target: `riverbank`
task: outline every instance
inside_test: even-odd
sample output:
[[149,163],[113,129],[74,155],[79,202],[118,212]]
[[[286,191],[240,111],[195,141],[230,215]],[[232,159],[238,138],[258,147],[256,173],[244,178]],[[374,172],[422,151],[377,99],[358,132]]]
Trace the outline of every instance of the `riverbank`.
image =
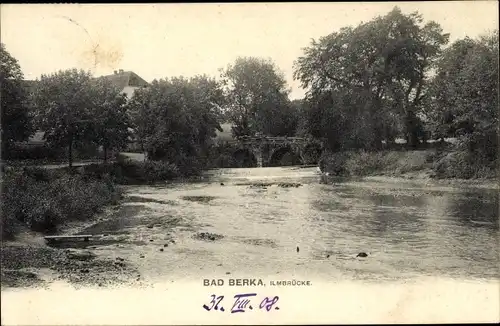
[[[146,184],[152,181],[170,180],[181,176],[177,169],[171,164],[156,162],[144,163],[127,161],[108,164],[91,164],[75,168],[71,170],[66,167],[51,169],[36,167],[25,167],[7,166],[3,169],[1,210],[2,262],[2,286],[22,287],[27,286],[38,286],[54,281],[52,274],[76,284],[92,284],[104,286],[104,284],[136,280],[135,272],[123,261],[98,260],[90,251],[75,252],[73,249],[61,250],[47,246],[44,242],[43,235],[75,233],[75,228],[88,226],[103,219],[116,220],[128,214],[121,209],[124,202],[122,184]],[[119,240],[108,237],[99,243],[118,243]]]
[[[1,252],[2,259],[1,280],[2,288],[45,288],[55,283],[61,283],[68,284],[75,288],[128,286],[139,286],[144,284],[140,268],[141,263],[149,252],[147,245],[153,241],[153,236],[149,239],[130,239],[127,234],[126,228],[142,228],[149,233],[160,228],[165,231],[161,238],[156,237],[155,245],[160,253],[175,245],[174,235],[172,229],[180,221],[175,216],[171,218],[152,216],[146,204],[169,204],[169,202],[158,201],[138,196],[123,196],[117,203],[107,206],[100,212],[84,220],[67,220],[58,225],[58,234],[91,234],[95,237],[88,242],[79,239],[50,244],[46,243],[42,232],[36,232],[23,228],[12,238],[2,241]],[[113,254],[128,246],[133,246],[138,253],[134,260],[125,253]],[[137,219],[140,214],[147,214],[143,218]],[[103,254],[103,251],[111,251]]]
[[428,149],[426,150],[404,151],[383,151],[377,152],[357,151],[349,151],[333,153],[325,153],[320,161],[321,172],[332,176],[351,177],[390,177],[406,179],[432,180],[446,180],[451,183],[461,184],[463,180],[473,180],[473,183],[493,183],[497,177],[497,166],[495,162],[473,157],[473,156],[463,151]]
[[[297,317],[284,318],[284,313],[314,306],[328,312],[328,307],[343,307],[333,315],[340,322],[355,322],[360,310],[365,320],[402,322],[439,320],[443,322],[477,320],[477,310],[482,310],[481,321],[496,321],[498,314],[498,223],[494,218],[499,204],[495,191],[476,190],[472,193],[459,188],[452,190],[414,185],[389,178],[379,182],[345,181],[330,185],[320,184],[316,168],[282,168],[240,169],[221,170],[209,180],[195,183],[170,183],[162,185],[127,186],[119,206],[93,221],[64,229],[68,233],[108,234],[84,248],[68,249],[85,257],[87,250],[96,255],[93,261],[107,261],[109,277],[116,273],[122,280],[97,283],[80,283],[76,280],[108,277],[90,261],[61,257],[60,262],[71,260],[70,264],[76,267],[75,276],[45,281],[46,288],[28,286],[2,288],[3,320],[5,324],[67,324],[76,321],[92,324],[107,321],[111,323],[181,323],[187,309],[193,312],[193,321],[210,319],[210,323],[221,324],[227,316],[221,312],[207,313],[201,306],[209,303],[211,294],[224,295],[223,306],[231,318],[247,318],[248,313],[263,319],[270,314],[286,323]],[[258,302],[245,314],[230,314],[233,296],[239,293],[256,293],[259,300],[266,296],[279,296],[279,310],[260,311]],[[227,286],[230,279],[261,278],[267,287],[203,287],[203,279],[223,279]],[[296,287],[272,286],[270,282],[283,280],[309,281],[312,286]],[[319,314],[315,322],[331,321],[332,316]],[[45,280],[49,272],[32,269]],[[131,273],[122,272],[121,262],[130,267]],[[367,258],[357,257],[358,252],[367,252]],[[60,248],[61,256],[67,248]]]
[[[236,169],[207,172],[203,179],[193,183],[170,181],[161,185],[136,185],[118,186],[124,195],[114,203],[103,207],[101,211],[84,220],[66,220],[57,227],[60,234],[92,234],[102,236],[93,244],[71,243],[68,248],[52,248],[45,244],[42,233],[24,232],[18,235],[15,241],[4,241],[2,247],[3,265],[8,267],[2,275],[2,284],[11,287],[23,287],[40,286],[62,278],[74,284],[92,284],[96,286],[110,284],[129,283],[134,284],[142,279],[141,271],[136,271],[136,267],[144,266],[144,260],[141,256],[152,251],[159,255],[156,259],[165,259],[166,252],[176,246],[171,241],[176,236],[173,229],[181,223],[185,229],[192,229],[195,224],[191,216],[213,214],[212,205],[216,205],[222,199],[215,193],[220,192],[231,198],[222,207],[228,207],[246,198],[262,199],[267,198],[274,204],[279,205],[279,210],[272,209],[266,218],[271,219],[283,209],[280,202],[287,198],[282,196],[288,192],[300,192],[307,199],[310,189],[322,181],[332,184],[343,184],[357,189],[368,188],[377,193],[400,199],[408,197],[411,202],[414,198],[426,197],[430,204],[434,198],[441,198],[464,188],[498,189],[498,184],[493,180],[455,180],[436,179],[419,171],[408,172],[402,176],[326,177],[316,174],[316,168],[299,166],[286,168]],[[249,214],[246,205],[233,207],[240,214]],[[80,255],[92,257],[87,260],[75,258],[75,249]],[[186,206],[193,205],[193,211],[184,217]],[[177,189],[184,189],[193,195],[188,197],[182,190],[176,198]],[[268,243],[259,238],[251,243]],[[140,232],[132,238],[127,232]],[[24,257],[20,266],[16,257]],[[273,176],[277,171],[284,174],[279,177]],[[92,271],[103,277],[92,277]],[[54,272],[58,277],[48,277]],[[237,219],[233,223],[243,223]],[[123,250],[120,245],[130,249]],[[259,213],[261,208],[254,207]],[[137,193],[137,188],[144,189]],[[53,272],[47,273],[47,268]]]

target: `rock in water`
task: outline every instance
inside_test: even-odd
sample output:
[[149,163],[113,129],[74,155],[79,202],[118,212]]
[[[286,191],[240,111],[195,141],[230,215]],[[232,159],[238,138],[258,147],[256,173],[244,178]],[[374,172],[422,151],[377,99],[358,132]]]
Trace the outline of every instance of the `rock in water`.
[[224,186],[224,183],[221,182],[220,185],[223,186]]
[[296,249],[297,253],[299,252],[299,248],[298,245]]
[[355,257],[366,257],[369,255],[365,253],[363,253],[365,252],[361,252]]

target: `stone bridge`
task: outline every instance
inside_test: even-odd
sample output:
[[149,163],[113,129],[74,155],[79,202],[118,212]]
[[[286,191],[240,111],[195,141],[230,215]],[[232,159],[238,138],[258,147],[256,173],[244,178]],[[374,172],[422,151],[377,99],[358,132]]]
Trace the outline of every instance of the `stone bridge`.
[[[298,137],[291,137],[248,136],[244,137],[239,137],[231,142],[236,148],[233,154],[234,158],[245,156],[251,160],[256,162],[257,167],[275,166],[297,164],[316,164],[323,150],[323,145],[320,141]],[[283,164],[283,158],[288,158],[287,164]]]

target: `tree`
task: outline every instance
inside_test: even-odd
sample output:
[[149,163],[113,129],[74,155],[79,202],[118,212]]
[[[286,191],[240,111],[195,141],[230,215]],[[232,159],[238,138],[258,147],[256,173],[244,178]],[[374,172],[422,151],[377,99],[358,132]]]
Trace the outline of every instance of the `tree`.
[[259,133],[276,136],[281,135],[293,134],[295,130],[296,118],[293,114],[293,108],[288,97],[289,91],[283,73],[279,71],[272,61],[251,57],[240,57],[222,73],[225,85],[225,92],[229,104],[226,109],[230,120],[234,125],[233,132],[234,136],[252,135]]
[[125,94],[120,94],[120,90],[115,87],[110,81],[104,78],[100,78],[93,83],[93,112],[94,110],[93,118],[94,122],[93,127],[93,134],[95,143],[102,146],[104,154],[104,161],[106,162],[108,154],[108,150],[117,149],[121,149],[125,147],[131,134],[129,130],[130,123],[129,114],[127,110],[127,98]]
[[136,133],[149,157],[153,159],[162,159],[174,162],[183,158],[196,158],[206,152],[210,139],[216,135],[215,129],[221,130],[219,123],[221,112],[220,107],[225,104],[221,87],[216,81],[205,76],[199,76],[188,79],[182,77],[169,79],[156,80],[146,89],[141,89],[136,91],[130,102],[133,122]]
[[[342,126],[353,125],[355,135],[341,131],[340,134],[351,135],[343,141],[349,142],[353,136],[357,139],[352,146],[362,144],[369,148],[380,148],[382,140],[391,141],[390,136],[395,134],[398,124],[395,119],[403,126],[403,132],[407,139],[409,146],[414,147],[418,144],[418,135],[421,128],[418,116],[422,101],[426,93],[426,76],[433,63],[448,40],[448,34],[443,34],[439,25],[431,21],[422,27],[423,19],[419,13],[404,15],[397,7],[385,16],[379,17],[355,27],[347,27],[312,42],[310,46],[304,50],[304,55],[296,61],[294,77],[302,82],[302,86],[309,89],[307,96],[310,101],[317,104],[329,98],[330,106],[323,110],[332,110],[338,113],[328,116],[342,119]],[[323,135],[330,131],[322,130]]]
[[23,86],[23,74],[17,60],[11,56],[3,43],[0,46],[0,62],[1,66],[0,75],[1,109],[2,113],[1,118],[1,130],[2,156],[8,156],[9,149],[15,141],[25,141],[32,133],[31,122],[26,101],[27,97],[26,92]]
[[73,160],[72,152],[75,145],[87,144],[92,142],[95,138],[95,110],[96,102],[93,82],[90,73],[73,69],[72,70],[60,71],[50,75],[42,75],[38,83],[35,91],[33,95],[32,103],[36,111],[36,118],[39,129],[45,132],[45,138],[50,145],[57,146],[67,146],[69,167],[71,168]]
[[498,99],[499,56],[498,51],[498,29],[488,35],[479,38],[475,40],[467,38],[454,42],[444,53],[437,65],[436,75],[432,82],[431,92],[432,96],[427,114],[430,121],[434,121],[433,130],[437,137],[459,137],[464,141],[470,151],[477,151],[479,155],[484,156],[493,161],[497,156]]

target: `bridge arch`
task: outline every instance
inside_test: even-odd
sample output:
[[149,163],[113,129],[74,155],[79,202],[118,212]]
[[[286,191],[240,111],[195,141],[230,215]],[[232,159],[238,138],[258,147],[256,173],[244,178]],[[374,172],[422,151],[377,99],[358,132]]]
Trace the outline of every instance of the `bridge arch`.
[[251,149],[247,148],[240,148],[236,150],[235,150],[232,155],[235,161],[237,167],[241,168],[250,167],[257,167],[257,159],[255,154]]
[[302,164],[301,156],[292,146],[288,145],[283,145],[285,146],[280,146],[275,149],[270,153],[269,158],[269,166],[273,167],[274,166],[282,166],[297,165]]

